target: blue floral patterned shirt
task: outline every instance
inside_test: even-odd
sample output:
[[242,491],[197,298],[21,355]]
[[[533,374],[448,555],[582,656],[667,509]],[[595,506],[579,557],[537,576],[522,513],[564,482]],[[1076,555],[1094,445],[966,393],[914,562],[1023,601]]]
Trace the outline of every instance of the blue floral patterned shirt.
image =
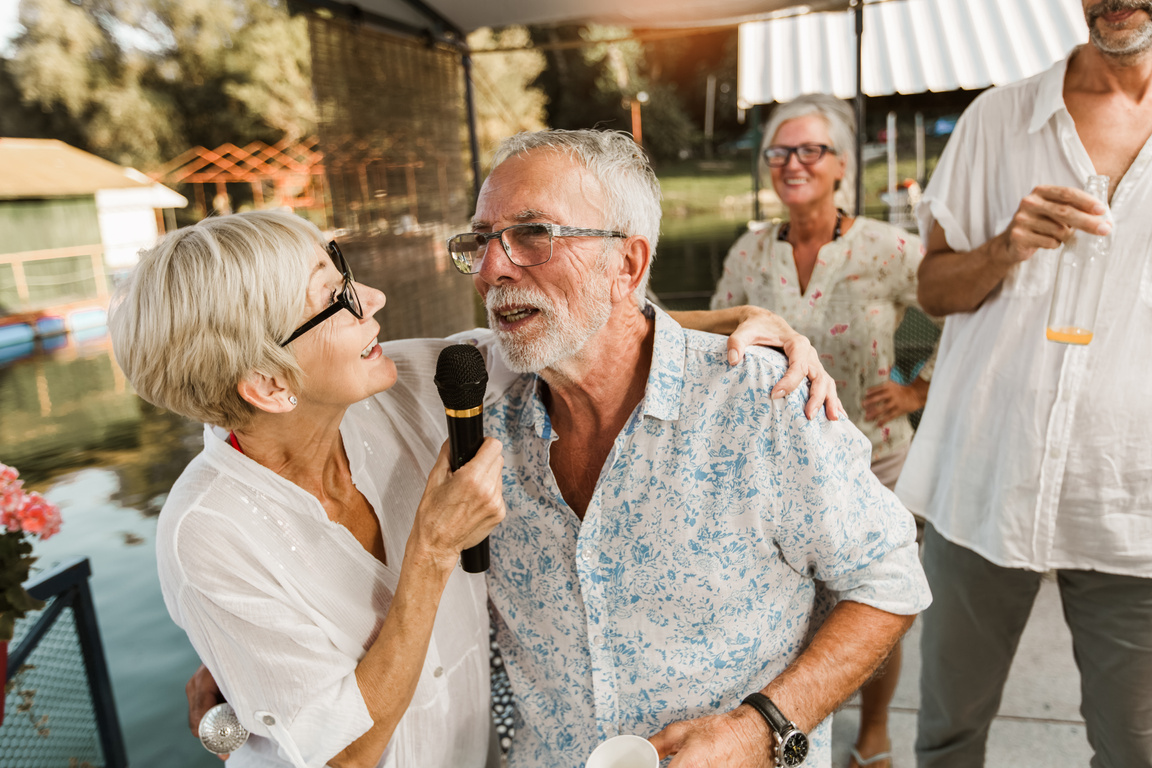
[[[649,737],[671,722],[734,709],[748,692],[761,689],[798,656],[819,622],[813,617],[817,579],[837,598],[865,603],[896,614],[916,614],[929,604],[929,593],[917,555],[912,517],[869,471],[871,445],[847,420],[805,419],[806,388],[773,403],[769,392],[787,368],[782,354],[754,348],[739,366],[728,366],[724,337],[685,330],[657,309],[655,345],[645,396],[614,443],[582,522],[563,499],[549,467],[549,450],[556,437],[540,395],[542,383],[536,376],[520,376],[497,405],[486,410],[486,431],[504,441],[504,491],[509,515],[491,536],[490,598],[499,612],[498,637],[516,697],[517,726],[510,757],[511,768],[579,767],[601,740],[624,732]],[[813,750],[806,766],[830,765],[830,717],[810,734]]]

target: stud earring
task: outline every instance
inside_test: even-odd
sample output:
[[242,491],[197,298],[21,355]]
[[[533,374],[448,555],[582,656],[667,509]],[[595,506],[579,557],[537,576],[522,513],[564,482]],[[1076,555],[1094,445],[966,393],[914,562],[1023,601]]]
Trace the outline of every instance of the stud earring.
[[294,396],[290,396],[289,401],[292,406],[296,406],[298,402],[297,398]]

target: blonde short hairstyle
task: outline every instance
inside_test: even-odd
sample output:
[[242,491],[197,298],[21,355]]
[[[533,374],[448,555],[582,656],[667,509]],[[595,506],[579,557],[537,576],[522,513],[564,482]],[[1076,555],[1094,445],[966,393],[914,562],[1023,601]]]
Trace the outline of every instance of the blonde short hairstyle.
[[238,394],[238,383],[252,371],[283,378],[292,387],[298,386],[304,375],[291,351],[279,345],[302,322],[308,285],[316,260],[316,246],[325,242],[316,226],[288,212],[254,211],[207,219],[164,236],[153,248],[141,252],[139,264],[113,298],[108,321],[116,359],[138,394],[149,402],[192,419],[232,430],[244,427],[257,410]]

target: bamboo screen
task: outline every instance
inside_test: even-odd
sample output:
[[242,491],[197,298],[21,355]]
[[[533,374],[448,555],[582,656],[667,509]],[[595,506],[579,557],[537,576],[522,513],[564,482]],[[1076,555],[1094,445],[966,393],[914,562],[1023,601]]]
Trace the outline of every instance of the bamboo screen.
[[450,235],[467,230],[471,212],[471,178],[466,159],[467,146],[461,57],[457,51],[406,39],[347,21],[309,16],[314,88],[319,114],[319,149],[323,152],[330,222],[358,280],[383,290],[389,296],[386,308],[376,316],[382,326],[382,339],[443,336],[476,325],[472,281],[451,268],[444,243]]

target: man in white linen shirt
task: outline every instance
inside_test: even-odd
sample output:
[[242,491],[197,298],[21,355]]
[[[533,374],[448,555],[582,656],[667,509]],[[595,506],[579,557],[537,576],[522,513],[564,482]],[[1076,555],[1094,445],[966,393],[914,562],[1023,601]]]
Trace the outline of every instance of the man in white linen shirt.
[[[808,766],[830,766],[828,715],[878,667],[929,599],[917,556],[912,517],[869,471],[870,444],[847,420],[805,419],[803,391],[782,400],[771,398],[784,369],[784,357],[769,349],[752,349],[740,364],[729,367],[723,337],[686,330],[642,300],[659,228],[659,186],[641,151],[627,134],[593,131],[521,133],[503,144],[478,199],[473,230],[450,246],[460,271],[473,273],[508,366],[525,374],[485,416],[487,433],[504,440],[506,521],[493,532],[489,595],[497,611],[499,639],[516,697],[517,725],[509,765],[579,767],[601,740],[625,732],[651,737],[661,756],[676,754],[671,766],[800,764],[799,738],[784,721],[813,736]],[[821,626],[812,611],[817,579],[840,599]]]
[[[1082,707],[1095,766],[1152,767],[1152,418],[1148,380],[1152,367],[1152,141],[1152,3],[1083,0],[1091,40],[1040,76],[982,94],[962,116],[917,211],[928,252],[919,270],[919,298],[926,312],[948,316],[927,407],[896,491],[903,501],[928,519],[923,557],[935,600],[923,620],[921,706],[917,751],[920,768],[983,765],[986,739],[1018,641],[1045,571],[1055,569],[1082,679]],[[1094,336],[1087,347],[1047,342],[1044,333],[1060,245],[1078,231],[1106,234],[1105,209],[1079,188],[1092,173],[1109,175],[1114,241]]]

